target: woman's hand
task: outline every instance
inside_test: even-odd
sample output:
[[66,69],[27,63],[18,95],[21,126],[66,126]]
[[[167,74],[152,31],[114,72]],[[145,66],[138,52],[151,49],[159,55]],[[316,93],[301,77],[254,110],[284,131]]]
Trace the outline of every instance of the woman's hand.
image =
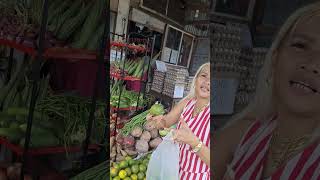
[[181,123],[180,129],[176,130],[174,130],[173,135],[173,140],[176,142],[185,144],[189,144],[192,148],[196,147],[199,142],[199,140],[186,123],[182,118],[181,120],[180,119]]
[[165,128],[165,120],[163,115],[155,116],[150,115],[152,114],[148,114],[146,118],[148,122],[149,121],[153,122],[153,124],[154,128],[158,129],[162,129]]

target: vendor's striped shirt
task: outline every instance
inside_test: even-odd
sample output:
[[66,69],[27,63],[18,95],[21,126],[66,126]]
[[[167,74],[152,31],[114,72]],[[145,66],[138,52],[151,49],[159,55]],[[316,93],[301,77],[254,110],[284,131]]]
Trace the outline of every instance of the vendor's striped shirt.
[[[210,180],[210,170],[208,166],[200,159],[198,155],[192,152],[190,146],[185,144],[180,144],[180,170],[179,172],[180,180]],[[205,145],[210,148],[210,104],[201,112],[196,116],[192,119],[192,114],[195,106],[196,100],[192,98],[186,105],[183,111],[181,116],[185,121],[188,125],[192,131],[203,143]],[[180,127],[180,122],[176,128],[179,129]]]
[[[271,139],[272,137],[272,133],[276,125],[276,120],[271,120],[271,121],[264,123],[257,121],[250,127],[241,141],[235,153],[234,158],[230,165],[228,166],[228,170],[226,174],[229,178],[227,179],[238,180],[259,180],[263,179],[262,174],[267,157]],[[268,180],[320,180],[320,145],[318,140],[312,144],[308,146],[301,152],[295,156],[285,164],[276,170],[270,177],[266,178]]]

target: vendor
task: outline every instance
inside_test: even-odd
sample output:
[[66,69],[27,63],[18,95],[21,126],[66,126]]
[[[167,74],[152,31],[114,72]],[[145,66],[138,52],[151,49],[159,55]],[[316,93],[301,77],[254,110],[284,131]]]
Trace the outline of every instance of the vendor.
[[154,122],[154,126],[158,129],[169,128],[177,123],[177,127],[173,134],[175,142],[179,143],[180,151],[179,163],[180,167],[179,174],[180,180],[206,180],[210,179],[210,150],[209,152],[210,144],[210,64],[206,63],[201,66],[197,72],[192,82],[190,94],[182,100],[166,115],[152,117],[148,116],[148,120]]
[[289,18],[280,31],[277,37],[273,43],[266,57],[265,63],[258,83],[255,100],[239,116],[234,118],[226,127],[219,131],[215,132],[213,136],[214,145],[212,149],[212,168],[214,179],[223,180],[270,179],[279,179],[283,180],[294,179],[306,179],[315,180],[320,178],[320,146],[319,141],[320,131],[320,92],[320,2],[299,10]]

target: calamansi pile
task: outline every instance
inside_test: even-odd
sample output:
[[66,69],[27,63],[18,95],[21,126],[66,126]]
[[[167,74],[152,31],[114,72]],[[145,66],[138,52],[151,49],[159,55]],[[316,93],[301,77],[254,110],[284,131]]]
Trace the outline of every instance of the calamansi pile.
[[146,180],[146,173],[150,157],[151,157],[151,154],[147,155],[149,156],[145,156],[145,157],[138,160],[134,160],[130,157],[128,156],[124,158],[126,159],[118,163],[113,163],[110,170],[110,180]]

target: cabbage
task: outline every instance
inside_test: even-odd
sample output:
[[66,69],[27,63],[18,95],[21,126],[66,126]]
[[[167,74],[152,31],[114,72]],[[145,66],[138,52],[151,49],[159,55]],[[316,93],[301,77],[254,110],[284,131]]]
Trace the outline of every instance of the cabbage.
[[165,112],[163,105],[157,102],[157,103],[153,105],[150,109],[149,113],[154,116],[163,115]]

